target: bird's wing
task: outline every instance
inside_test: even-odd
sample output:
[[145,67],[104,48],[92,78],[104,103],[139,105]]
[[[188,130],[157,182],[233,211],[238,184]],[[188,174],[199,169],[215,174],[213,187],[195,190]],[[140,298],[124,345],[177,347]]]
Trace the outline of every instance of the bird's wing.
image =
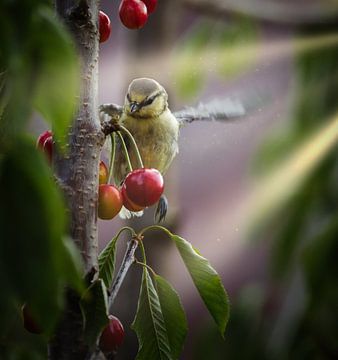
[[180,123],[182,125],[196,121],[215,121],[220,121],[231,120],[236,118],[243,117],[246,113],[245,109],[243,105],[239,100],[228,98],[220,100],[218,98],[207,103],[201,103],[196,107],[187,107],[180,111],[174,113],[174,115]]
[[119,105],[111,103],[112,104],[104,104],[100,105],[99,110],[99,111],[104,113],[110,116],[115,119],[119,119],[123,112],[123,107]]

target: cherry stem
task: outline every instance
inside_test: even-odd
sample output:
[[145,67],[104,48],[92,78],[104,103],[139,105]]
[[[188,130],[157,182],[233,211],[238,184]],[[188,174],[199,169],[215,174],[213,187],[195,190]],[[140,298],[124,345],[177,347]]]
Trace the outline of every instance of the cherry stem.
[[150,230],[159,230],[163,231],[170,237],[174,236],[173,235],[169,230],[162,226],[158,225],[151,225],[141,230],[138,234],[139,236],[143,236],[145,232],[149,231]]
[[128,129],[121,125],[120,124],[120,129],[128,136],[131,141],[132,144],[138,160],[139,166],[140,168],[144,168],[144,166],[141,155],[135,140],[133,136]]
[[[145,249],[143,243],[141,242],[140,246],[143,260],[143,262],[146,266],[147,264],[146,256],[145,252]],[[143,235],[138,235],[141,236]]]
[[120,288],[129,269],[132,264],[134,263],[135,259],[134,255],[136,250],[138,246],[141,241],[139,241],[138,237],[134,236],[129,240],[126,251],[119,270],[117,275],[114,281],[111,289],[111,293],[109,297],[109,302],[108,306],[110,315],[113,313],[113,307],[114,301]]
[[[142,241],[140,241],[140,247],[142,255],[143,261],[143,262],[138,261],[135,257],[135,263],[144,267],[148,269],[152,274],[155,278],[157,276],[156,272],[148,265],[147,264],[146,255],[144,245]],[[143,235],[139,235],[137,236],[141,236]]]
[[134,229],[128,226],[124,226],[126,227],[122,227],[118,232],[113,239],[118,239],[123,231],[127,230],[130,231],[132,237],[137,237],[137,235]]
[[135,263],[144,267],[148,269],[153,275],[155,278],[157,275],[156,273],[149,265],[145,264],[147,263],[141,262],[135,259]]
[[117,132],[117,133],[121,141],[126,158],[128,166],[129,173],[130,172],[134,171],[133,170],[129,155],[128,150],[122,135],[120,131]]
[[[115,159],[115,151],[116,151],[115,147],[116,147],[115,135],[113,132],[111,135],[110,133],[111,143],[111,155],[109,167],[108,184],[111,184],[112,177],[114,165]],[[113,183],[115,184],[114,180]]]

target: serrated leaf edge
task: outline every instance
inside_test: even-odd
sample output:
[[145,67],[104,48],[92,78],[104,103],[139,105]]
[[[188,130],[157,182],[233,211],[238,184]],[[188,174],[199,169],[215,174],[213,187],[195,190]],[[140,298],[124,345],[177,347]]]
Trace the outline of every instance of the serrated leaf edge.
[[[111,284],[109,283],[112,281],[114,274],[115,269],[116,251],[116,245],[118,237],[119,236],[115,236],[108,244],[104,249],[99,256],[98,260],[99,268],[99,276],[104,282],[107,288],[109,288]],[[110,268],[107,270],[103,270],[107,267]],[[106,274],[109,273],[109,275]]]
[[[99,255],[98,259],[99,269],[99,276],[104,282],[107,288],[109,289],[114,276],[115,267],[116,253],[116,245],[117,241],[122,233],[127,230],[134,234],[134,230],[127,226],[120,229],[118,233],[110,240],[106,246],[101,252]],[[107,261],[110,272],[109,273],[109,279],[106,275],[107,272],[104,273],[106,274],[102,274],[102,270],[105,266]],[[114,257],[112,261],[110,261],[110,262],[113,265],[109,265],[109,260],[111,259],[111,258],[112,253]]]
[[[154,329],[155,336],[158,333],[156,325],[154,320],[154,316],[150,300],[149,287],[149,281],[151,281],[152,287],[155,293],[154,295],[158,302],[158,306],[157,306],[160,310],[161,317],[160,320],[162,329],[165,333],[166,339],[162,340],[168,349],[164,349],[160,344],[160,339],[156,336],[157,347],[159,351],[161,360],[172,360],[171,351],[164,321],[161,307],[157,292],[153,284],[150,276],[148,271],[145,267],[143,270],[143,274],[141,288],[142,290],[143,280],[146,284],[146,287],[147,299],[146,299],[152,320],[152,324]],[[131,327],[137,334],[141,347],[139,353],[143,346],[140,341],[141,340],[139,336],[135,326],[137,320],[138,310],[133,323]],[[163,353],[166,357],[164,359],[162,356]],[[138,358],[139,352],[136,359],[140,359]],[[139,302],[142,300],[139,298]],[[141,290],[140,296],[142,292]],[[138,309],[139,311],[139,304]]]
[[[164,278],[158,274],[154,274],[155,282],[156,289],[158,294],[158,279],[164,283],[166,284],[175,295],[183,315],[184,319],[183,327],[185,332],[183,340],[181,345],[180,352],[183,350],[184,342],[185,340],[187,335],[188,325],[185,311],[179,295],[175,288]],[[173,354],[173,350],[171,349],[172,355],[176,360],[175,354]],[[170,341],[168,336],[169,344],[171,346]],[[158,295],[159,299],[160,301],[160,297]],[[161,305],[161,300],[160,303]],[[162,309],[162,304],[161,307]]]

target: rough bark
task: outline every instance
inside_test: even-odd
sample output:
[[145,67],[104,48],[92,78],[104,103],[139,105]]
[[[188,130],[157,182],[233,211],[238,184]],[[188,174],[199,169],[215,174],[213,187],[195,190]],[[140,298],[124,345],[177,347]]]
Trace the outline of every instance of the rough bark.
[[[97,90],[98,86],[98,0],[56,0],[56,9],[58,14],[63,20],[73,36],[81,62],[81,89],[78,108],[73,124],[70,128],[66,155],[57,154],[53,160],[56,176],[65,195],[69,212],[69,233],[80,251],[82,256],[86,273],[93,273],[93,269],[97,269],[97,254],[98,248],[97,225],[97,209],[98,173],[100,152],[104,138],[98,116]],[[67,304],[62,321],[49,347],[49,358],[61,360],[66,359],[89,359],[90,353],[82,338],[83,325],[81,312],[78,303],[78,296],[70,291],[67,291]]]
[[104,139],[98,115],[98,102],[97,98],[98,88],[98,31],[97,27],[98,5],[98,0],[74,1],[56,0],[57,11],[64,20],[73,35],[78,51],[82,65],[82,82],[78,113],[69,132],[69,153],[64,157],[58,157],[55,162],[55,171],[66,196],[70,213],[70,234],[81,252],[84,261],[86,273],[97,266],[97,210],[98,168],[100,151]]

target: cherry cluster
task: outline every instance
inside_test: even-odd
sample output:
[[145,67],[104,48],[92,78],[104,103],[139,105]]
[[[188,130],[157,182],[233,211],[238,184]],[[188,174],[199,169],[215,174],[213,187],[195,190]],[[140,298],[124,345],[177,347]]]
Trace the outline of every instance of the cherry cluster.
[[[130,29],[139,29],[143,27],[147,21],[150,14],[154,12],[157,6],[157,0],[122,0],[119,7],[119,15],[120,19],[124,26]],[[107,14],[100,10],[99,15],[99,24],[100,42],[105,42],[109,38],[111,31],[111,22]]]
[[[130,211],[135,212],[141,211],[147,207],[151,206],[158,202],[164,190],[164,181],[162,175],[158,170],[151,168],[143,168],[132,170],[129,172],[120,188],[109,183],[109,172],[105,163],[101,159],[99,166],[99,187],[98,210],[98,216],[100,219],[107,220],[113,219],[121,210],[123,206]],[[51,131],[46,131],[37,138],[37,148],[41,149],[45,154],[49,162],[52,162],[53,142],[53,135]]]
[[161,174],[157,169],[142,168],[131,171],[126,177],[120,189],[116,185],[107,184],[108,178],[108,171],[107,167],[103,161],[100,162],[99,177],[99,190],[98,213],[99,218],[105,220],[109,220],[115,217],[120,211],[123,205],[127,209],[133,212],[141,211],[147,207],[155,204],[160,198],[164,189],[164,182]]

